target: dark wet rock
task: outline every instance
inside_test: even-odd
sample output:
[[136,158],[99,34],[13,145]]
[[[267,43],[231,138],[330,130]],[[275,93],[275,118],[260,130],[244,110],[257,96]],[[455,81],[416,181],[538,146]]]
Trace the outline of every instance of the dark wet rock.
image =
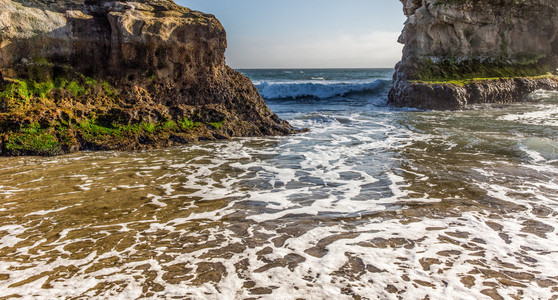
[[402,106],[422,109],[449,110],[464,108],[471,104],[494,103],[511,103],[523,100],[530,94],[537,90],[558,90],[558,78],[552,77],[546,77],[542,78],[519,78],[480,80],[473,81],[463,84],[447,83],[440,82],[436,83],[405,81],[398,81],[390,92],[390,103],[397,106]]
[[548,75],[555,72],[558,65],[558,6],[555,1],[544,0],[498,1],[463,0],[456,1],[440,0],[402,0],[404,7],[404,13],[408,18],[399,41],[404,44],[402,61],[397,64],[394,76],[394,86],[389,95],[389,103],[393,105],[429,109],[447,110],[464,108],[471,104],[484,103],[506,103],[523,100],[528,94],[539,89],[558,90],[557,78]]
[[[81,149],[100,150],[118,149],[131,150],[164,147],[199,140],[228,139],[241,136],[288,135],[296,132],[288,123],[278,118],[267,106],[250,80],[226,65],[224,53],[227,45],[225,30],[214,16],[184,8],[167,0],[110,1],[30,1],[0,0],[0,72],[0,82],[7,79],[0,94],[0,142],[3,155],[50,155],[71,152]],[[29,143],[30,137],[38,140]]]

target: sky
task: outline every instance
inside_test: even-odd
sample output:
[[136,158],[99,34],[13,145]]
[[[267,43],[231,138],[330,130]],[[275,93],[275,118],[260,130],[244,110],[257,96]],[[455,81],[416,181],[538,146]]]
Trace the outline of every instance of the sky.
[[227,31],[228,47],[226,54],[227,62],[232,68],[352,68],[393,67],[401,57],[402,46],[396,42],[405,21],[400,2],[395,0],[282,0],[275,1],[266,0],[174,0],[178,4],[197,10],[213,14],[221,21]]

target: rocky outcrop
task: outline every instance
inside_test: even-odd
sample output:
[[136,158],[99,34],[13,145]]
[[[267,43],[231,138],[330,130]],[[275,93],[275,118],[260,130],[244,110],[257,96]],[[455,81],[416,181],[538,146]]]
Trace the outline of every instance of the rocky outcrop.
[[469,105],[488,103],[512,103],[523,99],[530,94],[538,90],[558,90],[558,79],[554,77],[528,78],[521,77],[516,78],[485,80],[474,80],[464,83],[454,83],[450,82],[436,83],[405,81],[400,81],[390,92],[390,99],[396,105],[421,109],[446,110],[452,110],[465,108]]
[[556,80],[551,77],[543,78],[540,76],[555,72],[558,65],[558,2],[551,0],[402,0],[404,12],[408,18],[399,41],[405,45],[402,60],[396,67],[394,78],[394,86],[389,95],[389,101],[392,105],[417,107],[428,109],[455,109],[462,108],[471,103],[519,101],[535,89],[543,88],[556,89]]
[[[7,81],[3,86],[0,95],[0,141],[3,154],[58,154],[84,149],[142,149],[173,145],[191,141],[239,136],[284,135],[296,132],[291,126],[271,112],[250,81],[225,64],[226,31],[215,17],[176,5],[170,0],[104,1],[0,0],[0,70]],[[29,141],[45,136],[35,143],[40,147],[31,147]]]

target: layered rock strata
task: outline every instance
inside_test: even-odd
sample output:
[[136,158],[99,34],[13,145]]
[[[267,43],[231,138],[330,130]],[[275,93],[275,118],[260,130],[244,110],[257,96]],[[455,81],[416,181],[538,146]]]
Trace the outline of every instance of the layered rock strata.
[[146,149],[179,144],[197,140],[228,138],[238,136],[282,135],[294,133],[294,128],[271,112],[249,80],[225,64],[226,32],[215,17],[176,5],[170,0],[96,1],[0,0],[0,71],[3,76],[0,82],[0,147],[3,155],[41,154],[45,155],[66,153],[83,149]]
[[404,44],[403,59],[396,67],[394,78],[394,86],[389,95],[389,102],[394,105],[415,107],[426,109],[460,109],[472,103],[519,101],[536,89],[558,89],[557,79],[552,75],[558,66],[558,2],[551,0],[401,0],[407,20],[399,41]]

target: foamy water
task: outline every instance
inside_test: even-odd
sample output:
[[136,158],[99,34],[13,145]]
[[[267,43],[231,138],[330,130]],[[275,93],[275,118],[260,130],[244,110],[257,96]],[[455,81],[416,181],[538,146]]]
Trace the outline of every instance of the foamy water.
[[[543,115],[558,109],[558,95],[538,92],[530,102],[458,112],[423,112],[385,108],[385,90],[322,99],[270,100],[271,108],[297,127],[310,127],[312,132],[284,138],[236,139],[230,142],[206,143],[156,151],[132,153],[111,152],[83,153],[51,158],[1,158],[0,185],[0,297],[133,299],[140,298],[244,299],[249,298],[274,299],[424,299],[551,299],[558,294],[558,127]],[[327,74],[305,72],[307,76],[327,78]]]

